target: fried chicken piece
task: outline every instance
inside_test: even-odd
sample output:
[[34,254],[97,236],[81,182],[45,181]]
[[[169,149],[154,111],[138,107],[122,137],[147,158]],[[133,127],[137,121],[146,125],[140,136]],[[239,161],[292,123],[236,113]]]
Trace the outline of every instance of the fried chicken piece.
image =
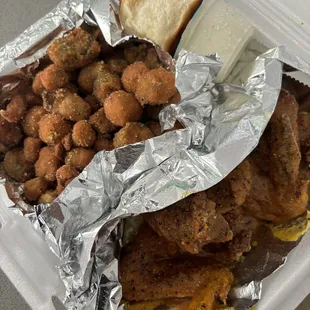
[[173,72],[170,72],[161,67],[160,68],[151,70],[144,75],[142,80],[140,79],[135,93],[136,97],[142,106],[149,104],[150,105],[156,105],[168,103],[170,98],[174,96],[177,92],[175,85],[175,76]]
[[16,123],[20,121],[24,116],[27,110],[27,103],[24,97],[24,96],[19,95],[15,95],[11,100],[9,104],[6,106],[6,110],[0,110],[0,115],[6,120],[11,123]]
[[70,71],[84,67],[93,62],[99,56],[100,52],[100,45],[89,33],[79,28],[75,29],[63,38],[57,39],[50,45],[47,52],[51,60],[58,66],[66,70]]
[[50,90],[56,90],[54,89],[65,87],[69,82],[68,76],[64,69],[59,67],[56,65],[52,64],[43,70],[40,75],[41,81],[44,88]]
[[238,206],[240,206],[245,202],[246,198],[251,191],[252,183],[252,171],[250,163],[246,160],[245,160],[223,180],[219,183],[208,190],[207,189],[207,194],[208,198],[216,203],[216,208],[217,212],[221,213],[225,213]]
[[133,94],[121,90],[112,93],[104,102],[104,110],[107,118],[110,122],[116,126],[123,127],[129,122],[134,122],[139,121],[142,117],[143,110],[141,106]]
[[113,140],[113,144],[115,148],[116,148],[143,141],[147,140],[155,136],[153,134],[152,132],[148,127],[141,123],[133,122],[131,123],[127,123],[126,126],[116,133]]
[[186,251],[193,254],[199,253],[202,247],[207,244],[210,243],[226,242],[232,239],[233,235],[228,223],[222,215],[216,213],[215,203],[207,198],[206,192],[202,192],[186,198],[163,210],[145,215],[145,219],[154,230],[160,235],[166,238],[167,240],[175,242]]

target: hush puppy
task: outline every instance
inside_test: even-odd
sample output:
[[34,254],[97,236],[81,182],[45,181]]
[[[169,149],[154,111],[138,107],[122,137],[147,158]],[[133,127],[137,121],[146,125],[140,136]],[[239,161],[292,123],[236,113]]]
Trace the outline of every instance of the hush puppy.
[[39,137],[39,123],[42,117],[47,114],[47,112],[44,108],[39,106],[35,106],[29,110],[26,113],[22,124],[24,133],[28,136],[31,137]]
[[67,85],[69,81],[68,76],[64,69],[53,64],[43,70],[40,75],[41,81],[44,88],[49,90],[53,90],[59,88],[61,88]]
[[27,161],[34,164],[38,159],[42,144],[42,141],[38,138],[31,137],[27,137],[24,141],[24,156]]
[[18,124],[8,122],[0,116],[0,144],[3,144],[7,149],[11,149],[19,144],[23,137],[22,131],[21,130]]
[[100,45],[90,34],[85,31],[81,29],[75,29],[68,34],[64,37],[56,40],[50,45],[47,52],[49,56],[53,63],[62,68],[69,71],[84,67],[96,60],[100,53]]
[[76,177],[80,174],[79,173],[73,166],[69,165],[64,165],[58,169],[56,173],[57,183],[63,186],[65,186],[69,183]]
[[60,159],[56,157],[54,147],[50,146],[49,146],[42,148],[39,154],[39,159],[36,161],[35,166],[35,172],[37,177],[42,177],[46,179],[47,181],[51,181],[52,182],[56,180],[56,172],[59,168],[61,165],[61,161]]
[[81,171],[82,170],[89,164],[95,155],[95,153],[93,150],[87,149],[80,147],[76,147],[78,148],[74,148],[69,152],[68,152],[66,157],[65,159],[65,163],[66,165],[70,165]]
[[168,71],[160,67],[161,68],[151,70],[145,74],[138,84],[135,94],[139,102],[143,105],[149,104],[150,105],[155,105],[168,103],[170,98],[176,94],[177,90],[175,86],[175,77],[174,73]]
[[116,148],[131,144],[134,144],[138,142],[144,141],[153,137],[154,137],[154,135],[150,129],[148,127],[141,123],[127,123],[125,127],[124,127],[118,132],[115,135],[113,142],[114,147]]
[[138,61],[127,67],[124,71],[121,79],[124,89],[128,92],[135,93],[136,90],[138,85],[139,79],[146,74],[149,70],[143,62],[139,61]]
[[26,160],[22,149],[20,148],[16,148],[14,149],[9,151],[5,154],[4,161],[4,167],[7,174],[16,181],[19,182],[25,182],[33,177],[34,173],[33,172],[33,164],[29,162]]
[[105,137],[100,137],[95,141],[94,148],[96,152],[103,151],[110,151],[114,149],[113,142],[114,141]]
[[96,138],[96,133],[90,124],[85,120],[83,120],[76,123],[73,128],[72,137],[75,146],[79,146],[83,147],[88,148],[92,147],[95,142]]
[[128,122],[134,122],[138,121],[142,118],[143,110],[141,106],[133,94],[121,90],[112,93],[104,102],[104,109],[107,119],[111,121],[111,123],[115,125],[120,127],[124,127]]
[[41,140],[45,143],[50,145],[54,145],[60,142],[71,130],[71,125],[66,121],[59,115],[55,114],[47,114],[43,116],[39,122],[39,136]]
[[24,116],[27,110],[27,104],[25,99],[24,96],[19,95],[15,95],[7,106],[5,110],[0,110],[0,115],[9,122],[12,123],[16,123],[20,121]]
[[49,184],[48,181],[41,177],[37,177],[28,181],[24,184],[24,194],[27,200],[32,201],[32,202],[37,201],[40,197],[47,189]]
[[100,61],[101,62],[96,62],[89,65],[83,68],[82,69],[79,74],[78,79],[78,83],[81,89],[86,92],[90,94],[94,93],[93,92],[95,80],[96,80],[100,71],[103,71],[106,66],[104,62]]
[[112,132],[116,130],[116,126],[113,125],[107,118],[105,114],[104,108],[100,108],[96,113],[91,116],[89,121],[92,126],[98,133],[102,135]]
[[95,81],[94,86],[94,90],[93,94],[102,105],[104,104],[104,100],[113,92],[119,90],[121,90],[121,81],[119,76],[114,73],[109,72],[111,71],[104,70],[99,73],[97,78]]

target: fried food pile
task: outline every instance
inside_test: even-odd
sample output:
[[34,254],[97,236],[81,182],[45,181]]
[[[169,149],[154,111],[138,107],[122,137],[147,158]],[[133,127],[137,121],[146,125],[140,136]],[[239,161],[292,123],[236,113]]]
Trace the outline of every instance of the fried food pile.
[[233,282],[233,272],[236,265],[251,248],[252,236],[256,228],[264,222],[284,222],[305,213],[308,203],[308,196],[310,145],[310,116],[289,92],[283,90],[280,95],[277,106],[269,124],[256,150],[222,181],[208,190],[188,197],[163,210],[143,215],[145,222],[136,237],[123,251],[120,265],[124,299],[129,302],[128,309],[156,309],[162,307],[177,309],[203,309],[212,310],[226,305],[226,299]]
[[109,151],[116,148],[142,141],[162,134],[158,118],[159,112],[167,105],[180,102],[180,96],[175,86],[175,75],[162,67],[155,50],[151,44],[131,43],[119,48],[106,48],[101,34],[98,30],[92,34],[80,29],[75,29],[66,36],[55,41],[48,47],[48,59],[39,66],[40,70],[36,74],[33,80],[31,89],[27,89],[15,94],[0,113],[0,151],[4,156],[4,165],[7,175],[15,181],[24,183],[24,196],[29,203],[51,203],[64,189],[90,162],[96,153],[103,150]]

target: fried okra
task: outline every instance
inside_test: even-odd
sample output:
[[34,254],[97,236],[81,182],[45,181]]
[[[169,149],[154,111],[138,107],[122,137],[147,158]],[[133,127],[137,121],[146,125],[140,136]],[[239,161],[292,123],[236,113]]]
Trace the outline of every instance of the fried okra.
[[105,137],[100,137],[95,141],[94,148],[96,152],[103,151],[110,151],[114,149],[113,142],[114,141]]
[[102,61],[98,61],[100,62],[95,62],[83,68],[82,69],[79,74],[78,79],[78,83],[81,89],[86,92],[90,94],[92,94],[93,93],[95,80],[97,79],[99,72],[103,71],[106,67],[105,63]]
[[102,107],[100,103],[96,98],[96,97],[92,95],[88,95],[83,99],[89,104],[91,108],[92,113],[95,113],[96,112]]
[[41,177],[37,177],[28,181],[24,184],[24,194],[25,196],[28,200],[33,202],[38,200],[43,193],[47,190],[49,184],[48,181]]
[[26,113],[22,124],[24,133],[28,136],[31,137],[39,137],[39,123],[42,117],[47,114],[47,112],[44,108],[39,106],[35,106],[29,110]]
[[39,135],[41,140],[47,144],[54,145],[60,142],[71,130],[71,125],[66,121],[59,115],[55,114],[47,114],[43,116],[39,122]]
[[66,70],[70,71],[84,67],[96,60],[99,55],[100,51],[100,45],[90,34],[85,31],[81,29],[75,29],[68,34],[64,37],[56,40],[50,45],[47,52],[49,56],[53,63],[62,68]]
[[83,170],[91,161],[95,155],[95,153],[93,150],[87,149],[80,147],[75,147],[77,148],[73,148],[70,152],[68,152],[66,157],[65,160],[66,165],[70,165],[74,167],[79,170]]
[[66,86],[69,82],[68,76],[64,69],[53,64],[43,70],[40,75],[41,80],[42,84],[45,89],[52,90]]
[[90,117],[90,123],[92,126],[98,133],[99,134],[103,135],[114,131],[116,130],[116,126],[113,125],[107,118],[105,114],[104,108],[101,108],[94,114]]
[[121,90],[121,81],[119,76],[107,70],[104,70],[99,73],[97,78],[94,84],[94,95],[97,99],[103,105],[106,98],[113,92],[119,90]]
[[124,89],[128,92],[135,93],[136,90],[139,82],[140,78],[144,76],[149,70],[143,62],[139,61],[138,61],[127,67],[124,71],[121,79]]
[[0,110],[0,115],[6,120],[11,123],[16,123],[20,121],[24,116],[27,110],[27,104],[25,99],[24,96],[19,95],[15,95],[11,100],[9,104],[7,105],[6,110]]
[[175,77],[174,73],[168,71],[163,68],[157,68],[159,69],[154,69],[146,73],[143,77],[138,84],[135,94],[139,102],[143,105],[149,104],[150,105],[155,105],[168,103],[170,98],[174,96],[177,92],[175,85]]
[[49,204],[53,202],[58,196],[57,191],[55,190],[47,190],[46,192],[42,194],[38,200],[38,203],[41,204]]
[[31,163],[35,163],[38,160],[40,151],[41,149],[42,143],[41,139],[32,137],[27,137],[24,141],[24,156],[27,161]]
[[95,142],[96,138],[96,133],[90,124],[85,120],[83,120],[76,123],[73,128],[72,137],[74,145],[77,146],[88,148],[92,147]]
[[120,56],[116,56],[118,55],[110,57],[107,61],[107,64],[110,70],[115,73],[121,75],[124,71],[128,65],[128,63],[125,59]]
[[47,147],[42,148],[39,154],[39,159],[36,161],[35,166],[35,172],[37,177],[42,177],[46,179],[47,181],[51,181],[52,182],[56,180],[56,172],[59,168],[61,165],[61,161],[55,154],[55,148],[51,146],[47,146]]
[[32,88],[33,92],[38,95],[41,95],[45,89],[42,83],[41,77],[42,73],[43,72],[38,72],[40,73],[37,73],[33,81]]
[[80,174],[79,173],[73,166],[69,165],[66,164],[59,168],[56,173],[57,183],[63,186],[65,186],[69,183],[76,177]]
[[133,144],[139,142],[144,141],[153,137],[154,137],[154,135],[150,129],[146,126],[144,124],[140,123],[132,122],[134,123],[127,123],[125,127],[123,127],[120,131],[116,133],[113,142],[113,144],[115,148],[121,147],[129,144]]
[[8,122],[0,116],[0,144],[2,144],[5,149],[10,149],[18,145],[22,139],[23,135],[21,130],[18,124]]
[[28,108],[30,108],[36,106],[42,106],[42,100],[41,96],[36,94],[32,91],[27,91],[25,95],[25,99],[28,106]]
[[33,177],[34,173],[33,172],[33,164],[29,162],[26,160],[22,149],[20,148],[16,148],[10,151],[9,151],[5,154],[4,161],[4,166],[5,170],[9,177],[13,178],[15,181],[20,182],[25,182]]
[[73,145],[72,134],[70,133],[68,134],[62,139],[61,143],[64,147],[66,151],[70,151],[71,150]]
[[121,90],[112,93],[104,102],[104,109],[106,116],[109,121],[116,126],[124,127],[128,122],[134,122],[139,121],[142,117],[143,111],[141,106],[137,100],[136,100],[135,96],[131,94]]

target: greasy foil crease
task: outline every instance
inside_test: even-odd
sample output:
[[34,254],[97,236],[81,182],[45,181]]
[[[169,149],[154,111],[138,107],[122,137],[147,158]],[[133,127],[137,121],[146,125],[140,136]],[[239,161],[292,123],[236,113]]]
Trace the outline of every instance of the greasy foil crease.
[[[103,309],[112,310],[121,309],[121,287],[119,281],[118,259],[123,240],[123,218],[162,209],[189,195],[209,188],[222,180],[255,148],[274,110],[280,90],[284,63],[289,71],[298,70],[310,74],[310,65],[287,51],[285,47],[278,47],[259,57],[240,74],[241,85],[215,84],[215,77],[221,65],[216,54],[206,57],[182,51],[175,66],[177,86],[183,99],[179,105],[171,105],[162,111],[160,118],[163,129],[171,128],[177,119],[186,129],[167,133],[153,139],[108,152],[99,152],[88,167],[70,184],[56,201],[49,206],[40,205],[33,208],[22,201],[21,196],[22,187],[16,183],[16,210],[22,210],[33,223],[35,229],[41,229],[50,248],[61,260],[59,271],[66,288],[65,306],[69,309]],[[132,38],[124,34],[117,15],[119,1],[86,0],[72,1],[67,0],[60,3],[56,8],[14,40],[0,50],[0,83],[6,97],[22,80],[6,80],[7,76],[28,76],[22,71],[25,65],[36,64],[38,59],[45,54],[47,46],[55,39],[74,27],[78,27],[84,22],[99,26],[108,44],[115,46]],[[266,227],[256,237],[257,245],[247,256],[236,272],[237,286],[231,291],[230,300],[238,309],[247,309],[261,297],[262,280],[284,263],[287,254],[299,242],[283,242],[273,237]],[[160,57],[167,67],[173,68],[175,62],[156,47]],[[6,177],[1,174],[0,184],[4,184]]]

